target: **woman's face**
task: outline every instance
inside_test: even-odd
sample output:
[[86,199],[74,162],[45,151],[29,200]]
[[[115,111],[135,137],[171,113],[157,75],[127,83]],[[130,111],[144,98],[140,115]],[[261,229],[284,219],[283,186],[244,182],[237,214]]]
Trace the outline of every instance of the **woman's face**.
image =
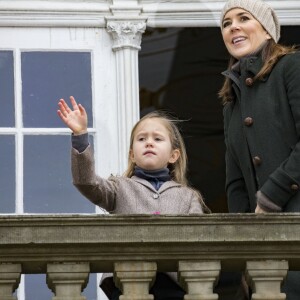
[[239,59],[250,54],[254,52],[267,40],[271,39],[271,37],[257,20],[248,12],[242,9],[238,8],[234,8],[226,13],[223,20],[222,27],[222,34],[225,45],[228,51],[231,55],[237,59]]

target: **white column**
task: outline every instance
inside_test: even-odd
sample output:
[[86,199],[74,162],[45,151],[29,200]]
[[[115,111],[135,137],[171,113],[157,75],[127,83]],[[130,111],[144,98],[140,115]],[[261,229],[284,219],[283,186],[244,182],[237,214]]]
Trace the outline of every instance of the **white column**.
[[218,300],[218,295],[213,293],[213,289],[218,281],[219,276],[221,268],[221,264],[220,261],[179,261],[179,265],[178,272],[180,285],[185,289],[187,293],[184,297],[185,300]]
[[122,174],[128,166],[128,155],[130,135],[133,126],[139,119],[139,86],[138,63],[138,52],[140,49],[142,35],[146,28],[146,19],[144,18],[133,16],[125,17],[118,16],[114,17],[107,17],[107,31],[111,34],[113,41],[113,46],[112,48],[116,56],[117,100],[118,112],[117,110],[118,127],[119,173]]
[[246,267],[246,279],[248,283],[252,288],[254,292],[252,295],[252,300],[285,300],[287,295],[281,292],[281,285],[287,274],[288,268],[288,261],[280,261],[270,260],[268,261],[248,261]]
[[0,299],[3,300],[16,300],[17,298],[13,296],[13,292],[15,291],[18,286],[20,282],[21,272],[21,264],[6,264],[2,263],[4,264],[0,264]]

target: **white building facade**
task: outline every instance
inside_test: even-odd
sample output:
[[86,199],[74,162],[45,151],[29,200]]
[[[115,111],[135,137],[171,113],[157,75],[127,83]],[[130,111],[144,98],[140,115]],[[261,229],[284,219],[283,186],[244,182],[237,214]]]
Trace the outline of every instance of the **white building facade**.
[[[56,113],[58,100],[72,95],[87,108],[89,116],[89,130],[95,151],[97,173],[105,177],[111,174],[122,174],[126,168],[128,145],[131,128],[139,118],[140,109],[139,96],[138,51],[143,47],[143,34],[147,27],[155,28],[200,27],[219,27],[219,14],[225,1],[179,0],[39,0],[0,0],[0,145],[0,214],[49,213],[100,213],[77,193],[71,183],[69,156],[70,152],[70,131],[61,123]],[[269,2],[276,11],[282,25],[300,25],[300,0],[288,1],[273,0]],[[18,290],[18,300],[34,299],[26,291],[26,279]],[[90,298],[104,299],[96,285],[90,289],[97,291]],[[28,279],[34,286],[39,279]]]

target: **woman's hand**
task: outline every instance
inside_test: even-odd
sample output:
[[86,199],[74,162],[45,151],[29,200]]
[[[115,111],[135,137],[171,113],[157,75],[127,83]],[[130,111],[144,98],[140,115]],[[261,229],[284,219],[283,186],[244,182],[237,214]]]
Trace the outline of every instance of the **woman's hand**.
[[255,213],[259,214],[268,213],[262,209],[259,205],[257,205],[255,211]]
[[64,99],[60,99],[58,104],[59,108],[58,112],[57,110],[58,115],[62,120],[72,131],[74,135],[78,135],[82,134],[87,133],[87,127],[88,121],[86,112],[84,108],[81,104],[77,104],[73,96],[70,96],[70,100],[72,105],[73,110],[68,106]]

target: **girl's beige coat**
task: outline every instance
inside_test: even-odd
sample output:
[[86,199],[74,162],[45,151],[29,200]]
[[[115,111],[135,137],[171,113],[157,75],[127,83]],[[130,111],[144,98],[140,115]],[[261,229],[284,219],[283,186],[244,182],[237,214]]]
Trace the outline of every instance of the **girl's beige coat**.
[[181,214],[202,213],[202,208],[197,193],[191,189],[183,186],[173,181],[169,181],[163,184],[157,192],[148,181],[134,176],[130,178],[119,176],[111,176],[107,180],[96,175],[94,165],[93,153],[90,146],[83,152],[79,154],[77,150],[72,149],[72,169],[73,183],[84,196],[97,205],[112,213],[119,214],[152,214],[156,213],[165,214]]

